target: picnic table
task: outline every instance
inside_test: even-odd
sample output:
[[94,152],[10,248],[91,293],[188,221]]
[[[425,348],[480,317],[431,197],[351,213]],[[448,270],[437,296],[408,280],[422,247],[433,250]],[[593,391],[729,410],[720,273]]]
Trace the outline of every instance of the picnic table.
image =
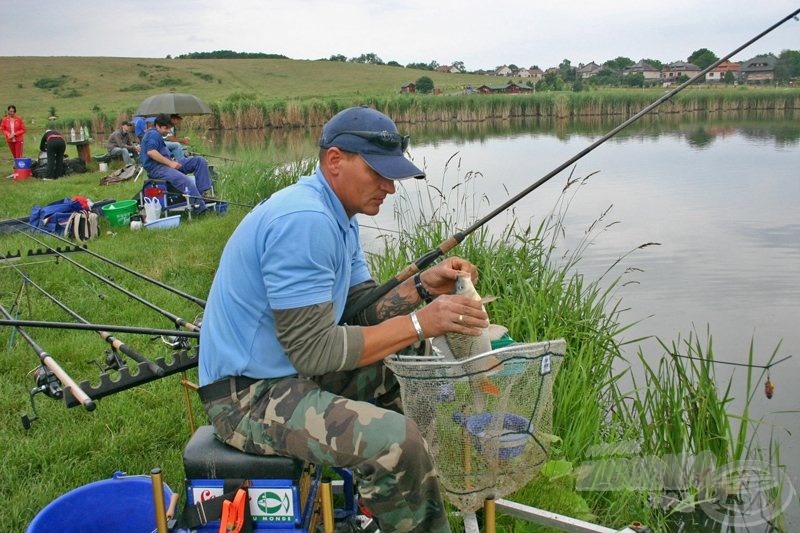
[[90,144],[92,140],[90,137],[89,139],[70,141],[66,141],[67,144],[76,147],[78,152],[78,156],[82,161],[88,165],[91,161]]

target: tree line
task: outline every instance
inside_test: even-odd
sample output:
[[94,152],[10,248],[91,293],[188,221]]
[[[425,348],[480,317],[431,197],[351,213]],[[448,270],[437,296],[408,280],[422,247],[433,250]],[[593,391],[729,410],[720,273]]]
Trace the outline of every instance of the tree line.
[[[562,90],[571,86],[574,90],[581,90],[584,85],[607,86],[624,86],[639,87],[645,84],[644,76],[640,74],[624,75],[624,69],[635,64],[634,60],[621,56],[604,62],[599,73],[583,81],[569,59],[564,59],[559,65],[556,72],[549,72],[535,84],[536,90]],[[348,58],[340,53],[329,56],[328,61],[381,65],[427,71],[435,71],[441,66],[437,61],[408,63],[404,66],[395,61],[384,62],[376,53],[371,52]],[[800,50],[783,50],[779,55],[769,54],[776,59],[774,76],[777,83],[786,83],[800,79]],[[286,55],[260,52],[237,52],[230,50],[218,50],[209,52],[195,52],[175,56],[179,59],[289,59]],[[720,59],[715,53],[706,48],[701,48],[693,52],[686,61],[703,69]],[[448,65],[460,73],[487,74],[486,70],[467,71],[463,61],[457,60]],[[642,59],[657,70],[661,70],[667,63],[654,59]],[[736,80],[732,73],[726,73],[723,82],[732,83]],[[508,64],[509,68],[514,71],[520,70],[515,64]],[[538,65],[531,65],[530,70],[538,69]],[[533,87],[534,82],[526,82]],[[423,85],[428,81],[424,80]]]

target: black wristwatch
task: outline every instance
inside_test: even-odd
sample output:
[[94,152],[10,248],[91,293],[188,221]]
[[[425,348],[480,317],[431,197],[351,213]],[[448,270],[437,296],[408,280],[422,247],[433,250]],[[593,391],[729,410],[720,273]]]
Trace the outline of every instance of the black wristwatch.
[[414,284],[417,292],[420,298],[427,303],[429,303],[433,300],[433,296],[426,290],[421,280],[421,274],[417,273],[414,277]]

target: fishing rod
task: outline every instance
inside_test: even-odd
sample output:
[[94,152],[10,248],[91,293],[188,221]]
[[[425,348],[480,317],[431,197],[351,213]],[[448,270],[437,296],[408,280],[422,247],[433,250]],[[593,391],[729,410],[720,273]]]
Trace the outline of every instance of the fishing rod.
[[[197,367],[198,363],[198,356],[185,349],[180,349],[173,352],[169,359],[162,357],[156,359],[155,364],[163,370],[163,375],[157,375],[146,365],[139,362],[137,371],[134,375],[127,366],[120,368],[113,376],[106,372],[102,372],[99,377],[99,382],[82,381],[79,388],[83,391],[87,391],[95,401],[100,399],[158,379]],[[0,319],[0,326],[12,326],[16,328],[23,326],[65,329],[90,330],[95,331],[99,329],[110,331],[118,330],[135,333],[142,333],[180,337],[199,337],[199,332],[139,328],[108,325],[85,324],[19,320],[6,320]],[[50,382],[37,374],[37,384],[42,381],[36,392],[44,392],[49,396],[53,396],[49,391]],[[64,396],[67,409],[81,404],[74,394]],[[23,425],[27,427],[30,420],[23,416]]]
[[[43,350],[25,330],[20,326],[16,326],[16,330],[21,334],[38,355],[43,366],[57,378],[62,383],[66,385],[66,391],[70,394],[88,411],[93,411],[96,406],[93,400],[85,393],[47,352]],[[8,319],[12,318],[5,308],[0,303],[0,311]]]
[[202,156],[207,158],[209,157],[226,161],[235,162],[240,162],[242,161],[236,159],[224,157],[212,154],[203,153],[192,151],[189,152],[193,155],[197,155]]
[[[110,344],[115,352],[120,351],[138,363],[142,363],[148,366],[152,372],[158,376],[163,376],[164,372],[163,369],[141,354],[106,331],[102,330],[95,330],[103,340]],[[18,268],[14,267],[26,283],[31,284],[49,299],[74,318],[84,325],[90,323],[71,309],[35,282]]]
[[238,203],[223,199],[211,197],[202,196],[198,196],[187,194],[175,192],[171,192],[167,191],[165,196],[175,197],[179,197],[193,199],[201,199],[207,202],[215,202],[224,203],[236,206],[249,208],[251,209],[255,207],[255,205],[249,204]]
[[[63,258],[83,270],[130,297],[173,321],[179,327],[183,327],[191,331],[195,331],[199,332],[200,327],[166,310],[161,308],[128,290],[105,277],[63,254],[56,252],[58,256]],[[45,243],[25,232],[21,232],[26,236],[43,246],[48,247]]]
[[115,325],[109,324],[80,323],[70,322],[46,321],[15,319],[0,319],[0,326],[6,326],[17,327],[21,326],[37,328],[54,329],[80,330],[93,331],[101,330],[111,332],[115,332],[135,334],[143,334],[157,336],[173,336],[189,338],[199,338],[199,331],[182,331],[178,330]]
[[[131,274],[191,301],[205,309],[206,300],[184,292],[180,290],[139,272],[90,250],[85,244],[80,250],[87,253],[92,256],[102,260]],[[70,241],[56,234],[49,234],[65,243],[72,244]],[[25,221],[25,225],[37,230],[39,229]],[[53,249],[48,247],[51,251]]]
[[462,242],[465,238],[530,193],[613,137],[651,111],[680,92],[718,66],[789,20],[798,18],[799,8],[782,19],[699,72],[691,78],[665,94],[611,130],[603,136],[549,172],[531,185],[461,232],[457,232],[433,249],[425,253],[413,263],[408,265],[394,277],[359,298],[343,317],[341,323],[349,323],[357,314],[407,279],[424,269]]

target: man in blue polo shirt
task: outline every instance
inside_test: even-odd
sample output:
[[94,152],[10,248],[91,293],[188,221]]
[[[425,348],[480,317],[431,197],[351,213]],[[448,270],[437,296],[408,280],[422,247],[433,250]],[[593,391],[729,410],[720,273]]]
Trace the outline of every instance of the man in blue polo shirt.
[[[206,207],[203,196],[212,186],[207,162],[202,156],[195,156],[173,160],[163,138],[172,127],[172,122],[169,115],[161,114],[156,117],[153,128],[146,131],[142,139],[140,147],[140,161],[150,178],[166,180],[182,193],[188,193],[194,208],[194,212],[198,214],[205,211]],[[194,174],[194,179],[189,178],[186,174]]]
[[[449,532],[449,528],[438,483],[426,443],[415,423],[402,415],[399,387],[394,375],[383,365],[383,358],[420,340],[450,332],[477,335],[489,324],[479,302],[452,294],[459,270],[478,278],[475,266],[454,256],[398,285],[346,324],[339,324],[349,306],[374,287],[360,243],[357,214],[376,215],[387,195],[395,193],[395,180],[424,177],[424,173],[404,157],[409,137],[400,135],[390,118],[364,106],[341,111],[323,127],[317,171],[273,195],[245,216],[224,248],[204,312],[199,355],[200,397],[219,437],[228,444],[249,453],[286,455],[319,464],[351,468],[359,484],[361,499],[379,523],[381,531]],[[431,303],[414,312],[424,300]]]

